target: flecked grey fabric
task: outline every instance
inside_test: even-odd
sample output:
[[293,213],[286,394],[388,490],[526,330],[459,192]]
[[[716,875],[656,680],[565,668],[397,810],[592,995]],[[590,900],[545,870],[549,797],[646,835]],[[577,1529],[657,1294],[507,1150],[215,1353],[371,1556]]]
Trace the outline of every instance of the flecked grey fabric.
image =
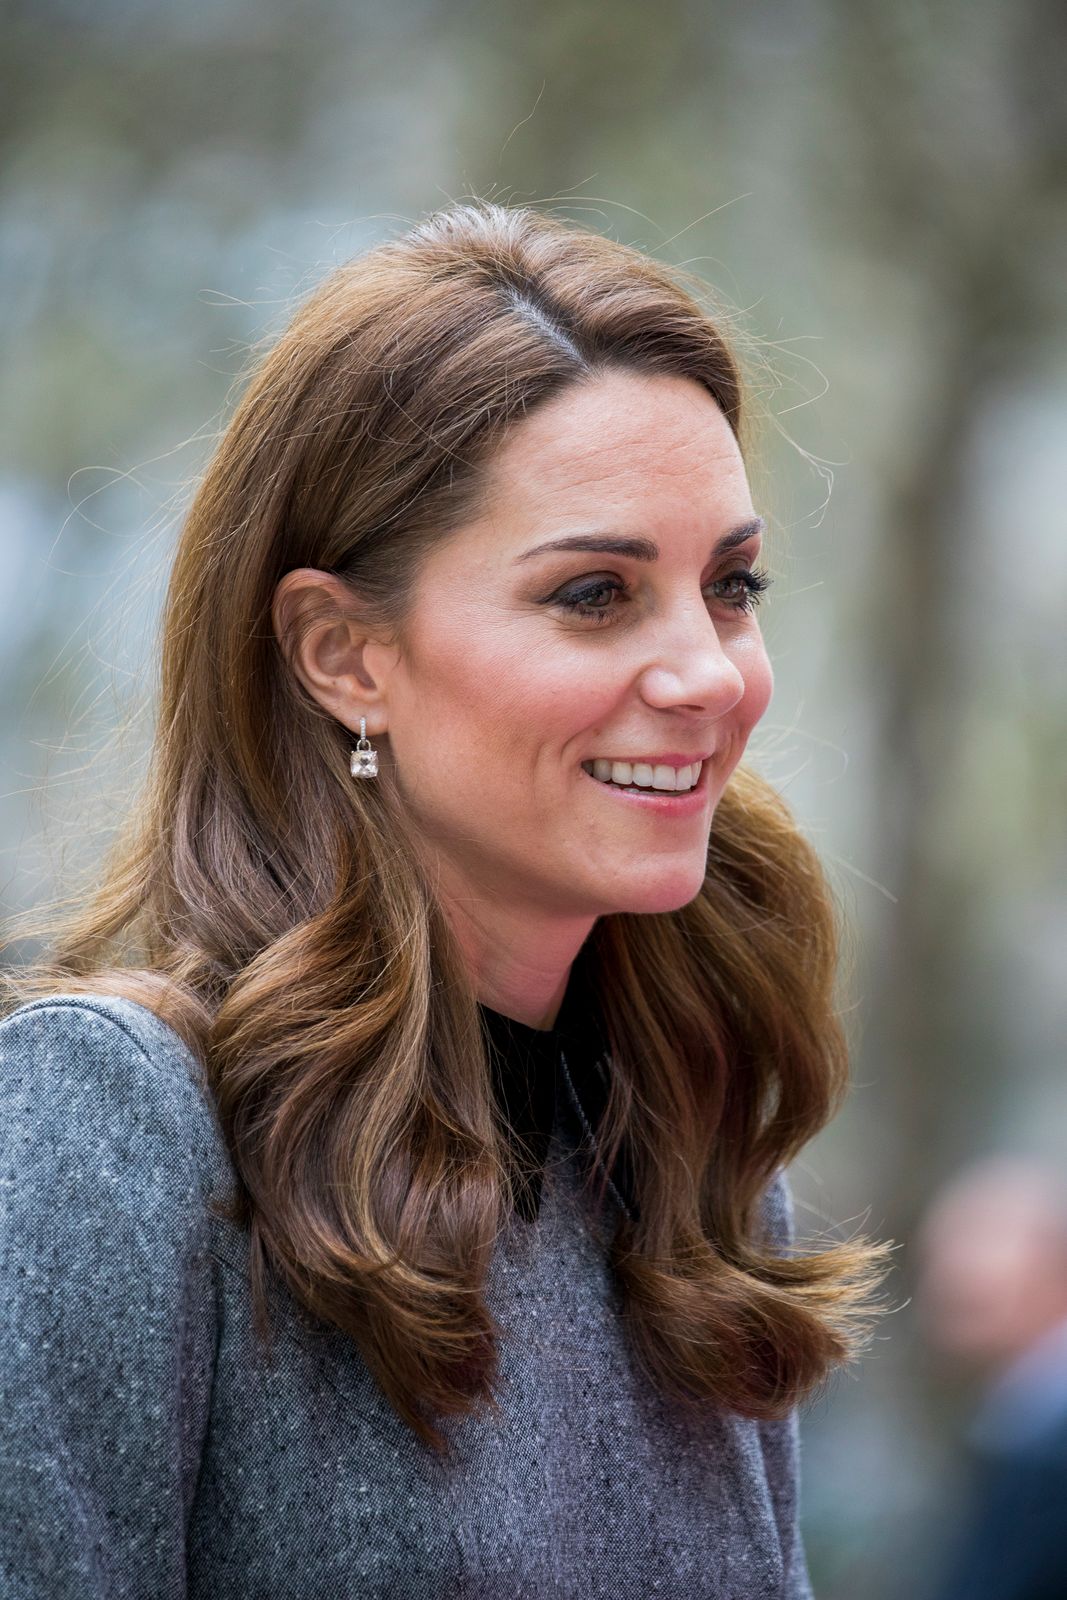
[[[698,1417],[673,1407],[636,1371],[625,1339],[603,1231],[579,1188],[575,1152],[560,1122],[552,1134],[539,1213],[502,1236],[489,1277],[489,1304],[502,1323],[503,1407],[499,1420],[450,1423],[453,1461],[438,1460],[394,1417],[351,1343],[276,1290],[274,1362],[268,1367],[254,1338],[242,1232],[208,1214],[206,1196],[229,1191],[233,1171],[194,1057],[151,1011],[123,999],[59,996],[22,1005],[0,1024],[0,1593],[4,1600],[340,1600],[563,1597],[645,1600],[651,1595],[747,1600],[811,1599],[797,1523],[797,1420],[760,1424],[708,1406]],[[767,1193],[766,1221],[783,1249],[792,1237],[791,1201],[784,1172]]]

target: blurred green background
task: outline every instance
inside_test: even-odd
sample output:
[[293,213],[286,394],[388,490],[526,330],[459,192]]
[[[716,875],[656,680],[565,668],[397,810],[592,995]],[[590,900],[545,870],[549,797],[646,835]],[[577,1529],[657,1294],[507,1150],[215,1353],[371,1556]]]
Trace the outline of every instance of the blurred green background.
[[[1041,0],[827,0],[504,5],[473,1],[253,0],[9,0],[0,25],[0,312],[5,344],[0,380],[0,913],[61,890],[68,868],[95,849],[143,760],[150,722],[142,716],[120,750],[113,731],[152,679],[152,633],[181,510],[221,426],[249,344],[283,325],[297,298],[334,265],[435,206],[468,193],[542,205],[701,273],[761,341],[774,376],[755,503],[770,516],[774,591],[762,610],[777,690],[749,756],[780,788],[819,847],[855,929],[847,1002],[855,1083],[846,1108],[792,1170],[801,1230],[865,1231],[897,1240],[893,1304],[867,1357],[803,1411],[803,1520],[816,1593],[824,1600],[916,1595],[937,1564],[960,1489],[960,1439],[973,1395],[928,1353],[914,1312],[909,1244],[934,1193],[969,1158],[1006,1149],[1063,1162],[1067,1146],[1067,829],[1067,709],[1063,641],[1067,603],[1067,96],[1067,8]],[[57,825],[76,830],[69,850],[47,844]]]

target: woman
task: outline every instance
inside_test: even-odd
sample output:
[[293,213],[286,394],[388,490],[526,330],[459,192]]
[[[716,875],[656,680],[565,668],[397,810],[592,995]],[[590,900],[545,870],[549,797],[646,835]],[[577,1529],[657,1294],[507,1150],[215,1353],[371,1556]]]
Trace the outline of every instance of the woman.
[[810,1591],[797,1519],[797,1403],[861,1346],[886,1248],[858,1240],[797,1254],[784,1168],[839,1105],[848,1063],[833,1000],[836,916],[819,864],[779,796],[740,761],[773,687],[755,610],[768,581],[742,451],[742,376],[723,332],[677,275],[635,251],[534,212],[478,203],[451,207],[332,274],[251,376],[181,532],[165,610],[157,742],[146,789],[90,903],[53,933],[48,959],[10,979],[3,1054],[5,1440],[0,1475],[7,1567],[20,1594],[227,1596],[806,1596]]

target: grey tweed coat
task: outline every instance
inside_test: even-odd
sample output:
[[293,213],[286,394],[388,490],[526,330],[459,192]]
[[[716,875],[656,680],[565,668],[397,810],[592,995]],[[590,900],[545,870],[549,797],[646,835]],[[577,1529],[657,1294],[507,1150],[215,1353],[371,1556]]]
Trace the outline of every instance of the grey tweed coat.
[[[395,1600],[536,1598],[804,1600],[811,1592],[797,1521],[797,1418],[763,1424],[714,1409],[682,1416],[654,1391],[630,1358],[602,1233],[579,1187],[574,1144],[560,1121],[551,1138],[538,1214],[501,1237],[490,1273],[489,1304],[502,1325],[503,1412],[498,1421],[449,1424],[454,1458],[441,1462],[396,1419],[349,1340],[276,1292],[274,1361],[267,1365],[253,1336],[243,1234],[210,1214],[205,1200],[231,1188],[233,1171],[195,1060],[176,1034],[145,1008],[123,999],[62,995],[21,1005],[0,1024],[0,1595],[5,1600]],[[766,1225],[784,1250],[793,1236],[790,1194],[782,1172],[767,1195]]]

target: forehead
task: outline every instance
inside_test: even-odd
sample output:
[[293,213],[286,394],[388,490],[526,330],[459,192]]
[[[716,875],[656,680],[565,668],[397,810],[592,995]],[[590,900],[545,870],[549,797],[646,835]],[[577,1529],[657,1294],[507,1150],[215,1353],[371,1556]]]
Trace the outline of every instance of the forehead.
[[516,425],[495,456],[488,475],[489,498],[497,513],[537,506],[550,499],[582,512],[592,497],[600,509],[666,496],[744,510],[749,503],[744,465],[734,433],[710,393],[690,378],[613,371],[569,387]]

